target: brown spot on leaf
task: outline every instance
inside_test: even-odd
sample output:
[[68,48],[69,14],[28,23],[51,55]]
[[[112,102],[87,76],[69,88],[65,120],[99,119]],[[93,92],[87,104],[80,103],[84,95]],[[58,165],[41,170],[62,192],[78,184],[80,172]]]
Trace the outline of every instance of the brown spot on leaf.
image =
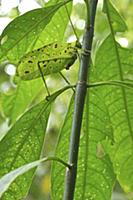
[[33,63],[33,61],[29,60],[28,63]]
[[25,71],[25,74],[31,73],[29,71]]

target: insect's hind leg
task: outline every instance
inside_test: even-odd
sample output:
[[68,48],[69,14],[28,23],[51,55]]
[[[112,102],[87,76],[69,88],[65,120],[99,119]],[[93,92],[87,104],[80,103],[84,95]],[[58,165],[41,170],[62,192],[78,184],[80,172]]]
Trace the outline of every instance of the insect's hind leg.
[[[68,85],[72,85],[71,84],[67,78],[61,73],[63,72],[59,72],[59,73],[61,76],[65,81]],[[73,92],[75,92],[75,89],[72,87]]]
[[46,89],[48,96],[49,97],[50,96],[50,92],[49,92],[47,84],[43,74],[42,70],[40,66],[40,62],[38,62],[37,64],[38,66],[38,70],[39,68],[40,74],[41,76]]

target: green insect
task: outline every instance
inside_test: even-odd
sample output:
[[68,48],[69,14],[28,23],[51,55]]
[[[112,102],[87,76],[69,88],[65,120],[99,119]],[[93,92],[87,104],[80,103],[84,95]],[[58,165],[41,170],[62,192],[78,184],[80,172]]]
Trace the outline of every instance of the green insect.
[[60,74],[68,84],[70,84],[69,82],[64,76],[61,72],[61,70],[65,69],[69,69],[74,63],[77,58],[78,53],[78,49],[81,48],[81,44],[78,42],[79,40],[74,28],[66,5],[65,4],[66,11],[73,30],[76,36],[77,40],[76,42],[70,43],[61,43],[57,42],[51,43],[33,51],[28,53],[21,58],[18,64],[16,72],[16,76],[18,76],[23,80],[30,80],[42,77],[44,83],[48,94],[49,97],[50,95],[44,76],[50,74],[59,72]]
[[65,68],[65,69],[69,69],[69,67],[73,65],[73,64],[77,58],[78,50],[78,48],[81,48],[81,46],[78,42],[68,43],[61,43],[56,42],[49,44],[33,51],[28,53],[22,57],[18,64],[16,74],[18,76],[23,80],[30,80],[43,76],[59,72]]

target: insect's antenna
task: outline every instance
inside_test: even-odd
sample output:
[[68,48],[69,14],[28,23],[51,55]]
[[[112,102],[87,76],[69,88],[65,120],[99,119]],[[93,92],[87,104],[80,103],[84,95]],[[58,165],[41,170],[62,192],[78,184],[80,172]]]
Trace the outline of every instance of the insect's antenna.
[[[78,42],[79,42],[79,38],[76,32],[73,24],[71,18],[66,4],[64,4],[65,6],[66,12],[68,16],[71,26],[76,37]],[[64,1],[65,3],[65,0]]]

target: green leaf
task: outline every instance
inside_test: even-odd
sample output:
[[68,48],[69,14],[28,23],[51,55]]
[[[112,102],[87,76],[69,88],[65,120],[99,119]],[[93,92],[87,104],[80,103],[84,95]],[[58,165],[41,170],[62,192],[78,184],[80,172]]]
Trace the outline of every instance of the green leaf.
[[3,176],[0,180],[0,189],[1,187],[0,193],[0,197],[2,197],[2,196],[7,189],[8,189],[11,184],[17,177],[22,175],[33,168],[37,167],[39,165],[43,162],[46,162],[51,160],[59,162],[65,165],[67,164],[62,161],[62,160],[55,157],[47,157],[42,159],[41,159],[28,164],[24,165],[23,166],[16,169]]
[[[0,177],[21,166],[28,163],[33,161],[39,159],[41,151],[43,144],[48,119],[51,107],[51,103],[55,100],[56,97],[66,90],[70,88],[71,88],[71,86],[67,86],[56,92],[49,97],[49,99],[41,102],[37,105],[32,108],[23,115],[11,128],[3,139],[1,140],[0,145]],[[36,170],[33,170],[28,173],[22,176],[17,178],[9,188],[2,198],[2,200],[6,200],[10,199],[11,200],[20,199],[24,197],[27,193],[33,178],[34,172]]]
[[9,187],[14,180],[19,176],[22,175],[31,169],[38,166],[41,162],[45,162],[49,160],[50,159],[45,158],[37,161],[35,161],[33,162],[25,165],[10,172],[4,176],[0,179],[0,189],[1,187],[0,194],[0,199],[4,193]]
[[[77,177],[75,194],[74,199],[78,200],[85,199],[102,200],[104,199],[109,200],[111,197],[113,185],[115,180],[115,176],[113,172],[113,167],[108,155],[104,153],[104,150],[100,151],[100,147],[102,149],[101,141],[108,137],[112,142],[113,138],[112,131],[109,127],[111,127],[108,112],[106,106],[103,101],[102,97],[99,93],[99,90],[90,89],[87,97],[83,120],[81,135],[80,140],[79,156],[78,163],[78,172]],[[64,124],[60,133],[59,141],[57,147],[56,152],[56,156],[63,159],[67,161],[68,157],[69,140],[70,136],[72,120],[74,99],[72,98],[66,117],[64,121]],[[54,163],[52,173],[52,199],[57,200],[55,199],[61,200],[63,195],[64,185],[65,170],[62,166],[57,163]]]
[[9,24],[4,30],[0,38],[0,59],[8,58],[11,62],[17,63],[21,56],[22,57],[28,50],[29,52],[31,48],[32,49],[41,33],[49,22],[50,22],[53,16],[58,10],[60,8],[64,5],[64,2],[63,2],[58,3],[58,4],[44,8],[37,9],[30,11],[23,15],[18,17],[10,23]]
[[[112,37],[110,34],[104,41],[99,48],[96,55],[95,64],[95,68],[94,66],[92,71],[93,75],[93,81],[116,81],[124,81],[129,83],[130,84],[132,83],[133,79],[133,70],[132,65],[133,59],[132,55],[133,53],[133,49],[122,48]],[[119,52],[116,52],[116,48],[117,50]],[[106,55],[105,53],[106,51]]]
[[[70,3],[68,3],[60,8],[55,14],[54,16],[49,23],[45,28],[40,34],[35,44],[35,47],[38,48],[43,45],[46,44],[56,41],[60,41],[64,40],[65,32],[69,21],[68,14],[67,14],[65,6],[67,6],[68,12],[71,13],[72,7],[72,3],[70,0]],[[52,4],[50,0],[48,3],[48,4]],[[56,0],[55,3],[56,4],[57,4]]]
[[60,0],[52,0],[48,1],[45,5],[47,6],[51,6],[52,5],[60,2]]
[[111,21],[109,22],[112,23],[113,28],[115,32],[123,32],[127,30],[127,26],[123,18],[112,3],[108,0],[104,0],[103,8],[103,12],[110,16]]
[[[15,169],[25,164],[33,161],[39,159],[44,139],[45,131],[46,131],[47,123],[50,111],[51,103],[51,101],[43,101],[40,103],[32,108],[23,115],[13,126],[8,132],[1,142],[0,143],[0,176],[2,176]],[[23,176],[19,177],[11,186],[7,192],[3,196],[2,200],[9,200],[22,199],[26,194],[32,181],[33,176],[34,174],[34,170],[33,170]]]
[[8,119],[9,117],[10,123],[14,123],[21,114],[23,114],[23,113],[27,107],[31,104],[34,99],[39,93],[44,86],[42,80],[38,79],[39,80],[29,81],[21,81],[19,82],[17,87],[14,92],[13,92],[10,94],[7,93],[3,94],[1,99],[2,109],[4,113],[4,114]]
[[[132,159],[133,139],[133,100],[132,102],[133,95],[132,90],[125,87],[119,87],[111,86],[106,88],[101,87],[101,95],[103,95],[103,99],[108,109],[109,114],[115,142],[112,146],[108,147],[108,151],[110,155],[118,180],[122,187],[126,192],[133,192],[133,180],[131,175],[132,173],[133,157]],[[97,80],[114,80],[127,81],[128,79],[129,84],[133,83],[133,49],[129,49],[123,48],[115,42],[116,41],[110,35],[103,43],[97,52],[95,64],[95,68],[97,73]]]

